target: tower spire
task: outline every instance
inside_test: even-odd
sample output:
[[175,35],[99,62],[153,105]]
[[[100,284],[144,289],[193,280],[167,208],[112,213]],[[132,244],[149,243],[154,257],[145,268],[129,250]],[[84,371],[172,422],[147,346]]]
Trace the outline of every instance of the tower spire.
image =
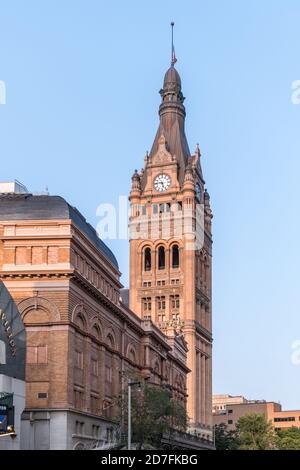
[[176,55],[175,53],[174,40],[173,36],[174,24],[176,23],[172,22],[171,23],[171,67],[175,67],[174,66],[177,61]]

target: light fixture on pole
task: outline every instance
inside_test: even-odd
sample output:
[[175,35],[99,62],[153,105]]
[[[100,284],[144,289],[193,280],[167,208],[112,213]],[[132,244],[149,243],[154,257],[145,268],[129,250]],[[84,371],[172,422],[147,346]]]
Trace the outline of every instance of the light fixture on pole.
[[131,450],[131,433],[132,435],[131,426],[131,387],[137,385],[138,385],[139,389],[141,388],[141,382],[132,382],[129,378],[128,385],[128,450]]

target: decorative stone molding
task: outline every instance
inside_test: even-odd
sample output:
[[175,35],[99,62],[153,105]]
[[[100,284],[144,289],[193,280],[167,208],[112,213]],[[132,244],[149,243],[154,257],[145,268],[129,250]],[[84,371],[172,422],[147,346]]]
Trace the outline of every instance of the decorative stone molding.
[[172,162],[172,157],[171,153],[167,151],[166,144],[166,140],[164,135],[162,134],[159,139],[158,142],[158,150],[157,152],[152,159],[155,164]]
[[[90,321],[90,333],[95,336],[98,340],[102,340],[103,338],[103,328],[100,321],[97,316],[94,316]],[[97,334],[95,334],[95,329],[97,330]]]
[[48,314],[49,322],[57,322],[61,319],[59,310],[55,303],[44,298],[38,296],[34,296],[23,300],[18,304],[18,308],[23,320],[30,311],[35,310],[42,310]]
[[[85,308],[83,303],[81,303],[76,305],[72,312],[71,321],[81,327],[81,322],[83,325],[83,331],[88,332],[89,330],[89,324],[88,315]],[[78,322],[78,319],[80,319],[80,322]]]
[[[136,363],[138,356],[135,345],[132,342],[128,344],[126,350],[126,357],[133,362]],[[132,356],[134,357],[131,357]]]
[[105,339],[105,343],[108,344],[109,347],[113,349],[117,349],[117,346],[115,334],[112,328],[110,327],[106,329]]

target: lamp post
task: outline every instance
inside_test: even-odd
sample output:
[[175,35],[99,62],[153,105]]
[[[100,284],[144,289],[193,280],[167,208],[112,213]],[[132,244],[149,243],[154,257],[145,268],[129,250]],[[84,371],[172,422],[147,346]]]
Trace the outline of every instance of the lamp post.
[[132,382],[129,378],[128,385],[128,450],[131,450],[131,433],[132,435],[131,428],[131,387],[135,385],[138,385],[138,387],[141,387],[141,383],[139,382]]

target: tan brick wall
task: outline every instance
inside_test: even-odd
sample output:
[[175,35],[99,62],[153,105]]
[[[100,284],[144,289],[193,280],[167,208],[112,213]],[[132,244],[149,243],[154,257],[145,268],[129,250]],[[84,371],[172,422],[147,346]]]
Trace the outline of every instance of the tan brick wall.
[[[99,252],[74,231],[73,237],[76,237],[76,249],[80,256],[76,255],[69,239],[57,239],[53,222],[49,226],[43,221],[43,233],[51,233],[48,238],[39,239],[40,228],[27,221],[24,228],[21,220],[13,230],[8,229],[9,237],[2,236],[0,224],[0,261],[5,257],[5,263],[10,271],[6,273],[1,265],[0,275],[22,314],[27,332],[26,408],[76,408],[82,411],[104,414],[109,417],[116,417],[117,410],[113,403],[114,397],[120,394],[122,383],[128,379],[127,370],[141,372],[150,371],[153,380],[161,384],[164,380],[163,369],[156,375],[151,370],[152,365],[146,367],[143,340],[144,336],[141,323],[132,312],[124,313],[119,304],[119,290],[120,286],[117,272],[113,275],[112,268],[105,264]],[[164,336],[159,342],[153,340],[149,331],[150,362],[157,353],[161,362],[168,355],[168,346]],[[171,384],[176,388],[173,377],[181,374],[186,382],[186,371],[176,363],[176,368],[170,358],[170,367],[173,371],[169,378]],[[19,235],[15,240],[11,234],[18,234],[26,232],[24,240]],[[74,269],[69,263],[71,255],[73,249]],[[132,359],[132,348],[136,356]]]

